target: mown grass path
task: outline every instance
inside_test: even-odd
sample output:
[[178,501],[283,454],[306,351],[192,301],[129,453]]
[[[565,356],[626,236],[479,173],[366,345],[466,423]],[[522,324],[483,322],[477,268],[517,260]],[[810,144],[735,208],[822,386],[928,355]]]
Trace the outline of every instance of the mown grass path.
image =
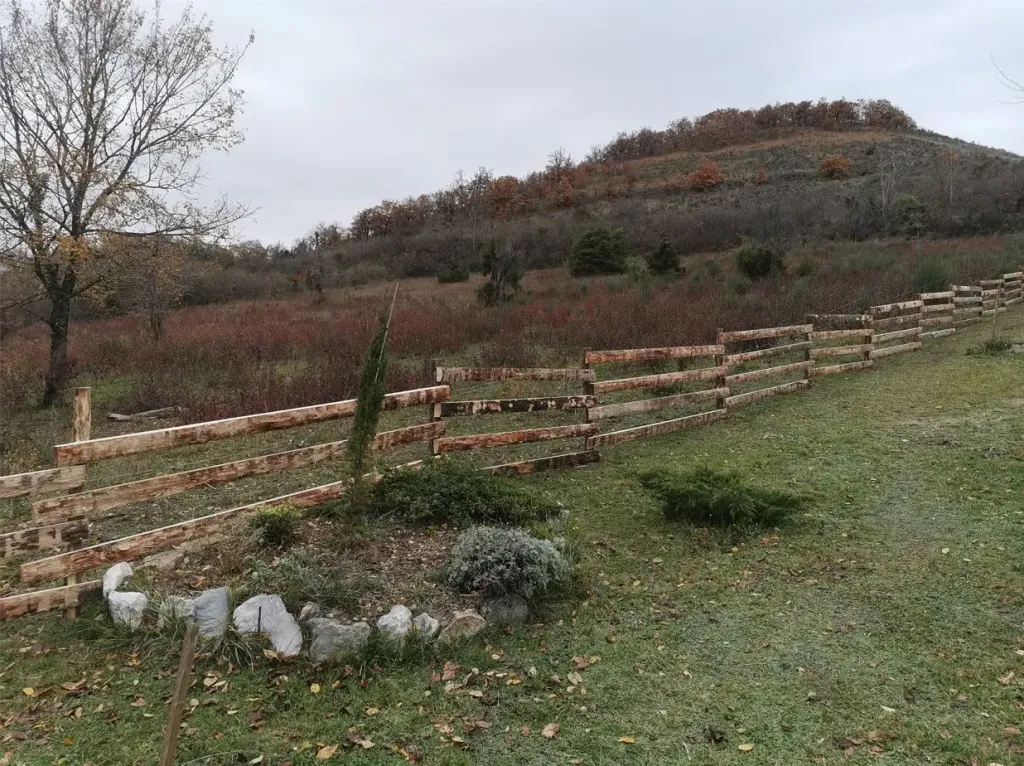
[[[547,624],[439,653],[437,659],[461,665],[451,682],[464,685],[445,694],[445,682],[430,682],[429,660],[390,664],[363,684],[341,670],[261,664],[251,672],[200,659],[190,697],[199,701],[182,735],[180,763],[314,763],[325,746],[340,745],[333,761],[392,763],[422,755],[424,763],[618,764],[1024,763],[1024,443],[1024,355],[965,355],[992,332],[982,323],[907,356],[883,360],[873,372],[816,380],[811,391],[750,406],[709,428],[611,447],[599,467],[527,479],[564,502],[582,559],[577,599],[555,607]],[[150,764],[156,761],[178,643],[144,642],[134,656],[93,605],[78,624],[42,617],[0,625],[0,763]],[[702,463],[738,469],[755,481],[812,495],[811,512],[792,526],[740,541],[708,536],[662,522],[655,504],[630,478],[637,469]],[[1001,334],[1024,342],[1024,312],[1020,308],[998,318]],[[560,726],[552,739],[540,733],[551,722]]]

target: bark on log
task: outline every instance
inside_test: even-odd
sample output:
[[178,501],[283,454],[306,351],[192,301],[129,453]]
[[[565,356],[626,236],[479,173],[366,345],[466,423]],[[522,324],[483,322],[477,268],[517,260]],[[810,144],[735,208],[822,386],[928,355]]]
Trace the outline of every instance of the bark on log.
[[947,328],[943,329],[922,333],[921,338],[938,338],[948,336],[954,334],[957,330],[954,328]]
[[947,291],[923,293],[920,294],[920,299],[925,301],[930,300],[953,298],[956,293],[952,290]]
[[966,297],[958,297],[953,299],[954,306],[971,305],[979,305],[982,303],[982,299],[980,295],[976,296]]
[[697,346],[687,346],[617,350],[585,351],[585,364],[589,364],[662,360],[711,356],[724,353],[724,347],[720,345],[701,345]]
[[596,397],[587,395],[566,396],[511,399],[499,400],[476,400],[447,402],[434,406],[440,409],[437,413],[440,417],[467,416],[471,415],[492,414],[526,413],[553,410],[564,410],[585,409],[596,404]]
[[945,303],[941,304],[933,304],[922,306],[922,314],[946,312],[954,310],[955,306],[953,303]]
[[919,313],[909,315],[898,316],[882,319],[874,320],[874,328],[877,334],[881,330],[889,330],[893,328],[912,326],[917,326],[923,316]]
[[[344,455],[347,439],[222,464],[105,487],[67,496],[38,501],[32,504],[33,518],[39,521],[51,521],[78,515],[96,516],[129,504],[176,495],[198,487],[219,485],[247,477],[297,469],[340,458]],[[432,422],[380,433],[375,436],[372,445],[373,452],[382,452],[400,445],[429,440],[445,434],[446,423]]]
[[866,329],[870,326],[871,316],[867,314],[807,314],[804,319],[816,328],[821,328],[821,331]]
[[86,475],[85,466],[77,465],[4,476],[0,476],[0,499],[5,498],[37,495],[66,489],[79,487],[84,483]]
[[731,342],[796,335],[804,335],[814,330],[813,325],[809,324],[738,331],[719,332],[718,337],[718,344]]
[[922,328],[918,327],[914,327],[906,329],[877,334],[874,337],[874,344],[879,344],[903,338],[912,337],[920,334]]
[[55,580],[91,569],[137,558],[141,556],[183,543],[191,539],[209,536],[240,515],[262,509],[277,507],[288,504],[298,508],[307,508],[338,499],[343,496],[348,481],[342,480],[270,499],[229,509],[205,516],[31,562],[21,565],[21,581],[29,585]]
[[708,367],[694,370],[690,370],[597,382],[592,384],[593,393],[598,395],[618,391],[663,387],[685,382],[714,380],[725,374],[727,370],[723,367]]
[[[355,413],[356,399],[258,414],[103,438],[85,442],[58,445],[55,450],[58,465],[77,464],[146,452],[170,449],[182,446],[287,428],[350,416]],[[447,400],[450,390],[446,385],[386,394],[384,410],[432,403]]]
[[32,551],[63,547],[65,545],[81,545],[89,536],[89,524],[83,517],[59,523],[0,534],[0,559]]
[[181,407],[173,406],[129,414],[111,413],[106,414],[108,419],[119,422],[130,422],[176,416],[184,411]]
[[921,324],[921,328],[928,328],[952,324],[954,320],[953,316],[922,319]]
[[738,384],[765,379],[766,378],[790,374],[794,372],[807,370],[814,366],[813,360],[799,362],[775,367],[759,369],[730,375],[727,375],[725,379],[726,386],[730,388]]
[[869,312],[874,316],[895,311],[903,311],[911,309],[918,309],[923,305],[923,301],[919,300],[908,301],[874,306],[869,308]]
[[813,344],[810,340],[806,341],[744,352],[740,352],[728,355],[725,358],[727,365],[731,365],[739,363],[792,352],[811,350]]
[[554,470],[578,467],[599,462],[602,454],[597,450],[591,450],[582,451],[487,467],[482,470],[493,475],[505,476],[529,474],[550,470]]
[[433,440],[433,454],[441,454],[456,451],[464,451],[567,438],[590,436],[599,432],[598,424],[575,424],[562,426],[495,433],[445,437]]
[[811,354],[812,359],[859,354],[869,351],[874,347],[870,342],[866,344],[852,345],[825,347],[821,347],[812,349]]
[[45,590],[19,594],[0,598],[0,621],[21,617],[54,609],[62,609],[78,607],[81,595],[90,591],[102,589],[102,581],[95,580]]
[[478,382],[529,381],[591,382],[596,379],[595,371],[583,368],[554,369],[544,368],[470,368],[438,367],[436,371],[436,379],[437,383]]
[[601,434],[587,439],[586,445],[588,449],[592,449],[608,445],[645,437],[666,434],[689,428],[700,426],[725,418],[728,410],[722,409],[710,411],[662,422]]
[[815,366],[811,371],[812,377],[818,377],[873,368],[873,363],[870,359],[854,362],[834,365],[822,366]]
[[918,341],[899,345],[874,349],[871,353],[871,358],[875,359],[910,351],[916,350],[922,348],[922,343]]
[[586,411],[588,422],[606,418],[670,408],[678,407],[710,399],[717,399],[727,397],[730,392],[728,388],[722,387],[706,390],[679,394],[656,398],[603,405],[590,408]]
[[806,389],[809,384],[809,380],[799,380],[793,382],[781,384],[773,387],[765,388],[741,394],[731,396],[726,399],[726,406],[731,407],[743,405],[751,403],[774,396]]
[[815,331],[809,334],[811,341],[826,340],[857,338],[861,338],[873,336],[875,330],[867,328],[862,329],[850,329],[819,331]]

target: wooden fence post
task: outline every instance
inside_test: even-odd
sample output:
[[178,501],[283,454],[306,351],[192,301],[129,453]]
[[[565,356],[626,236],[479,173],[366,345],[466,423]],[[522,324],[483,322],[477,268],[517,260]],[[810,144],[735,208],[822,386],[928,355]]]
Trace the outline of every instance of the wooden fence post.
[[[716,388],[721,389],[726,388],[726,377],[729,371],[725,367],[725,360],[726,358],[725,353],[714,355],[714,364],[716,368],[722,368],[722,371],[716,379]],[[720,395],[716,397],[716,409],[724,409],[726,406],[726,399],[724,395]],[[721,339],[723,328],[719,327],[716,333],[716,344],[721,345],[724,353],[725,347]]]
[[[91,387],[80,387],[75,390],[74,405],[74,412],[72,430],[72,442],[88,441],[91,437],[91,424],[92,420],[91,405]],[[64,611],[65,619],[73,620],[77,619],[79,612],[77,602],[78,596],[76,591],[74,597],[76,601],[75,605],[67,607]],[[66,585],[70,586],[79,584],[78,574],[71,574],[66,579]],[[69,546],[69,551],[81,547],[81,543],[74,543]]]
[[199,633],[198,623],[191,621],[186,632],[168,716],[159,766],[173,766],[176,758],[177,745],[184,709],[184,704]]

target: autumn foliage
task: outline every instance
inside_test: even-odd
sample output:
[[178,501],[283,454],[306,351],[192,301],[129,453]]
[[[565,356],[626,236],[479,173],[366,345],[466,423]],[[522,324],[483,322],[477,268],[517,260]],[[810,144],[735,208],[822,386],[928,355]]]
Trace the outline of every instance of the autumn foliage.
[[691,189],[695,191],[704,191],[712,189],[719,185],[724,181],[724,177],[718,165],[708,160],[703,160],[695,171],[691,173],[687,176],[688,183]]
[[823,178],[832,179],[837,179],[846,178],[849,174],[850,169],[852,165],[851,161],[843,154],[832,154],[824,157],[821,161],[819,167],[819,172]]

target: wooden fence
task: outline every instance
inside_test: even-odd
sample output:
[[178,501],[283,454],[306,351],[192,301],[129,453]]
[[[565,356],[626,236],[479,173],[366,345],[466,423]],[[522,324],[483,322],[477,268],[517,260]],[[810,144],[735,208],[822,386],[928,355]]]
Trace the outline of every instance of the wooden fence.
[[814,327],[809,334],[812,345],[810,355],[815,364],[810,369],[811,377],[823,376],[870,369],[873,365],[872,357],[874,331],[871,325],[872,319],[870,315],[860,314],[838,314],[824,315],[808,314],[805,320]]
[[[583,438],[583,450],[489,466],[483,469],[498,475],[522,474],[583,465],[600,461],[600,453],[588,447],[586,440],[598,433],[598,426],[590,423],[572,424],[463,435],[444,436],[432,440],[431,445],[433,455],[576,438]],[[545,413],[583,411],[596,404],[596,396],[585,391],[581,394],[571,393],[531,397],[472,399],[445,402],[433,405],[432,419],[436,421],[449,417],[492,415],[531,415]],[[434,381],[449,385],[471,382],[479,383],[528,382],[591,384],[595,379],[594,371],[584,368],[509,368],[443,367],[435,361],[432,366]]]
[[924,300],[907,301],[870,307],[871,326],[874,331],[872,342],[871,358],[875,359],[922,348],[921,335]]
[[[722,360],[724,350],[721,345],[707,345],[596,351],[585,351],[584,367],[590,369],[597,365],[677,361],[688,365],[702,359],[704,366],[630,377],[622,377],[589,383],[587,391],[595,396],[624,391],[674,389],[693,384],[698,386],[697,390],[679,391],[656,397],[589,406],[586,419],[591,422],[641,413],[696,406],[700,411],[671,419],[590,436],[586,446],[591,449],[643,437],[668,433],[713,422],[726,417],[725,400],[730,393],[725,384],[726,368]],[[700,405],[711,401],[715,407],[709,410]]]
[[[913,300],[870,307],[865,314],[810,314],[803,325],[718,332],[715,344],[585,352],[581,368],[483,368],[434,366],[432,386],[386,395],[384,410],[427,406],[427,422],[379,433],[371,447],[380,454],[416,442],[429,443],[431,455],[580,438],[584,449],[485,467],[486,471],[507,476],[598,463],[602,446],[708,424],[726,418],[730,409],[773,396],[807,389],[813,377],[871,369],[878,358],[921,348],[925,339],[941,338],[1023,300],[1024,270],[971,286],[954,286],[948,291],[924,293]],[[79,581],[77,577],[97,568],[132,559],[216,532],[233,520],[257,510],[283,506],[309,507],[342,498],[346,481],[337,481],[84,547],[92,532],[90,522],[132,504],[253,477],[307,467],[343,457],[346,441],[334,441],[85,490],[88,463],[172,449],[354,416],[356,401],[351,400],[92,439],[89,389],[76,391],[72,441],[55,446],[55,468],[0,477],[0,498],[27,498],[31,509],[31,526],[0,534],[0,559],[58,550],[54,555],[20,564],[21,583],[34,586],[64,579],[64,585],[0,598],[0,620],[58,608],[74,618],[81,595],[101,587],[100,580]],[[492,415],[539,417],[559,413],[585,413],[585,422],[460,435],[448,434],[448,419]],[[581,385],[584,390],[528,397],[451,400],[451,385],[507,382]],[[669,419],[602,432],[601,423],[662,412],[673,411]],[[663,367],[645,374],[625,371],[637,364]],[[622,399],[619,395],[638,391],[655,392],[656,396]],[[598,368],[612,376],[600,381]]]

